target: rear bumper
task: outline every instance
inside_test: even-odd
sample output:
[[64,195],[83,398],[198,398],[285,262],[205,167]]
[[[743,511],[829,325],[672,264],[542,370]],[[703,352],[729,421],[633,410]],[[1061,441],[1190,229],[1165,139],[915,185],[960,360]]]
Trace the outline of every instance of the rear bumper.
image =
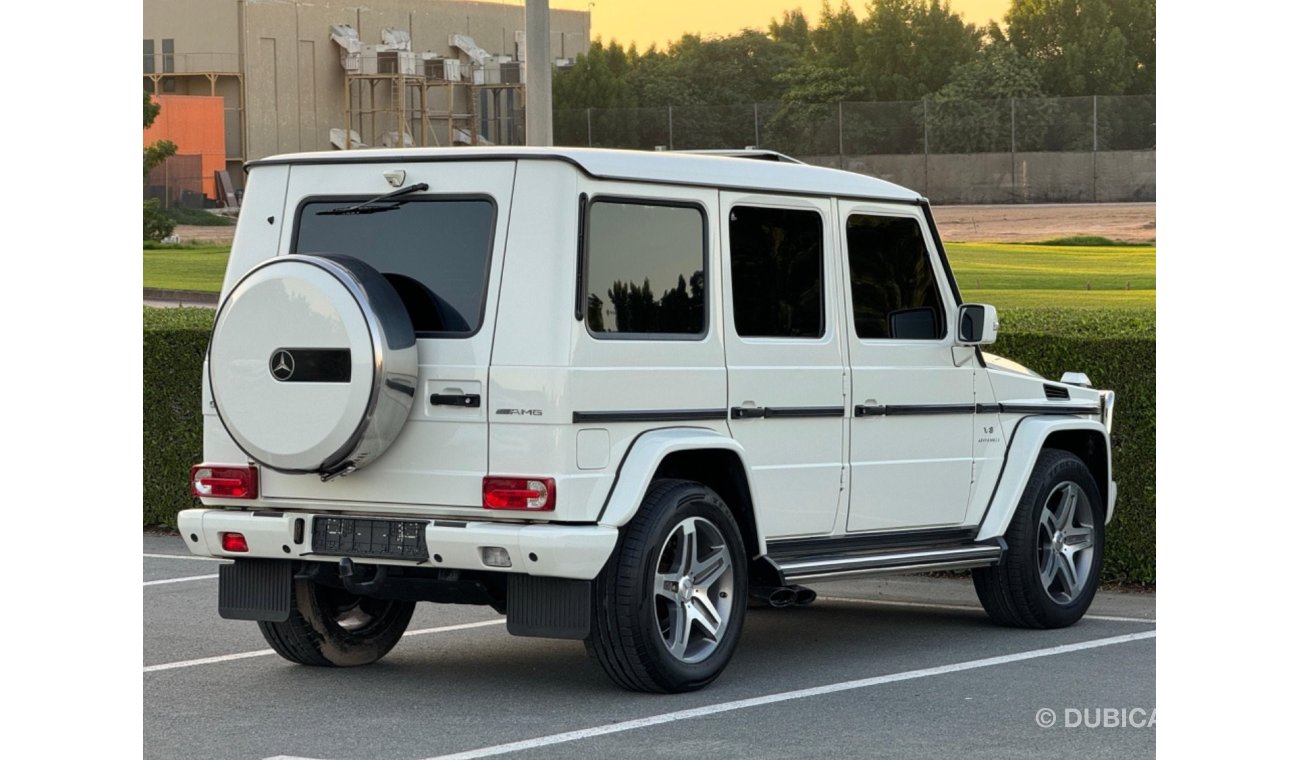
[[[424,531],[430,559],[424,562],[390,559],[357,558],[360,563],[519,573],[536,576],[591,580],[598,574],[613,550],[618,537],[618,528],[595,525],[531,525],[441,520],[439,525],[431,520]],[[338,562],[340,555],[313,554],[311,544],[313,514],[306,513],[260,513],[215,509],[191,509],[178,513],[178,528],[191,551],[197,555],[234,559],[245,558],[290,559],[325,562]],[[243,534],[249,547],[249,552],[232,553],[221,550],[220,533],[237,532]],[[491,567],[483,564],[481,548],[498,547],[505,549],[511,560],[511,567]],[[301,541],[295,542],[295,521],[305,520]]]

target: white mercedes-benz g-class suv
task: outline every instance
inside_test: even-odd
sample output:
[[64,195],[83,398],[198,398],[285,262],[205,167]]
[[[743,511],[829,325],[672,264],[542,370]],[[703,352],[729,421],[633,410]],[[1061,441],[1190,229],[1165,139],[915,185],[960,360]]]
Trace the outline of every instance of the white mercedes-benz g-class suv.
[[981,350],[999,330],[994,307],[963,303],[925,198],[869,176],[809,166],[760,150],[717,155],[572,149],[466,148],[295,154],[253,162],[208,350],[203,384],[204,462],[192,468],[191,487],[204,506],[179,513],[179,531],[195,554],[235,560],[220,568],[218,611],[225,618],[255,620],[275,651],[298,664],[342,667],[375,662],[396,645],[419,601],[489,605],[504,615],[511,634],[581,640],[613,681],[629,689],[674,693],[704,687],[721,673],[737,646],[748,605],[807,605],[816,594],[797,582],[875,573],[971,568],[980,600],[997,623],[1036,628],[1067,626],[1085,614],[1097,587],[1115,492],[1109,456],[1113,395],[1072,372],[1056,383]]

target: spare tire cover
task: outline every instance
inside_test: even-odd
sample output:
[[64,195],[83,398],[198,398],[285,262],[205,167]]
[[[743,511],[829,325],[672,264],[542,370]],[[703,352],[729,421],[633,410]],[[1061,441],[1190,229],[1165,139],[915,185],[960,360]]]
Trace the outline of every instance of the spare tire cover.
[[357,258],[331,255],[288,255],[271,259],[250,270],[232,289],[216,314],[208,358],[209,385],[218,416],[235,443],[253,460],[278,471],[331,475],[349,472],[370,463],[393,442],[409,414],[414,397],[418,370],[417,348],[410,318],[395,290],[381,274]]

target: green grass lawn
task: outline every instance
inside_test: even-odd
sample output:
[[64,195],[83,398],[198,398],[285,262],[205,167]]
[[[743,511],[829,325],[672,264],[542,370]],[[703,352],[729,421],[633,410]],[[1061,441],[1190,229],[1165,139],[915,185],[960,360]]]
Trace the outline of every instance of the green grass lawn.
[[143,250],[143,287],[153,288],[211,292],[219,292],[222,284],[226,263],[230,250],[229,246],[213,246],[209,247],[190,247],[148,250]]
[[1124,291],[1120,290],[1102,291],[1034,289],[974,289],[963,287],[961,292],[964,302],[990,304],[1001,310],[1011,308],[1039,309],[1056,308],[1098,310],[1155,310],[1155,290]]
[[965,301],[990,303],[1001,308],[1028,308],[1061,307],[1099,309],[1155,309],[1155,246],[1051,246],[1032,244],[950,243],[945,246]]
[[[1153,309],[1155,305],[1155,246],[1112,247],[953,243],[945,246],[965,301],[990,303],[1001,308],[1030,308],[1061,307],[1095,309]],[[219,292],[229,250],[226,246],[144,250],[144,287],[211,292]]]

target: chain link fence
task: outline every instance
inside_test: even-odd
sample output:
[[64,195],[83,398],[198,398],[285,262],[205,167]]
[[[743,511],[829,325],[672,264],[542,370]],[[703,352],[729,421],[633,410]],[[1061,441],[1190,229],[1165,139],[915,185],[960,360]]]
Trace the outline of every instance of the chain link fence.
[[869,173],[921,190],[938,202],[1049,202],[1098,200],[1155,200],[1156,96],[1087,96],[1078,97],[984,100],[929,99],[903,102],[773,103],[652,108],[557,110],[553,122],[556,145],[612,148],[685,150],[752,146],[778,151],[813,163]]
[[846,102],[826,104],[776,103],[650,108],[556,110],[554,122],[555,140],[558,145],[617,148],[682,150],[754,146],[797,155],[919,154],[1119,150],[1155,150],[1155,96],[1086,96],[1054,98],[982,100],[928,100],[895,102]]

